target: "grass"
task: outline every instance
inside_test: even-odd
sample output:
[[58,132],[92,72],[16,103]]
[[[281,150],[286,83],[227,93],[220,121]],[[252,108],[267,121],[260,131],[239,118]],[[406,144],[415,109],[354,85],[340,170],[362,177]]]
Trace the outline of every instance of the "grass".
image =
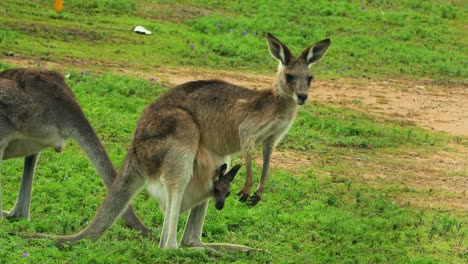
[[[316,103],[306,108],[302,108],[296,122],[297,123],[289,132],[282,145],[285,149],[289,149],[307,151],[325,146],[338,146],[343,147],[366,148],[370,149],[377,148],[401,146],[407,145],[428,146],[439,144],[445,144],[453,139],[443,135],[430,133],[426,130],[411,126],[400,125],[397,121],[387,121],[383,124],[365,114],[340,107],[325,105]],[[293,144],[301,142],[298,145]]]
[[[80,148],[73,142],[68,143],[65,152],[58,154],[48,149],[41,155],[35,179],[30,221],[0,220],[0,263],[308,263],[464,263],[468,257],[467,218],[464,213],[443,206],[416,206],[413,198],[428,200],[459,197],[447,189],[427,190],[413,182],[421,171],[428,172],[433,182],[442,176],[463,179],[467,176],[466,167],[434,169],[433,157],[445,153],[461,156],[466,153],[466,138],[422,129],[413,124],[373,117],[362,112],[328,104],[310,103],[302,108],[295,123],[274,154],[275,160],[285,155],[286,163],[303,160],[297,167],[279,165],[273,171],[264,195],[265,202],[251,209],[229,196],[224,210],[218,213],[210,203],[204,230],[204,242],[238,243],[267,250],[264,254],[235,253],[215,256],[206,252],[184,249],[173,251],[157,249],[163,217],[155,201],[144,191],[133,201],[136,210],[146,224],[152,228],[152,237],[145,238],[117,223],[98,242],[82,241],[79,245],[61,251],[55,248],[54,241],[22,238],[8,233],[37,232],[52,234],[71,234],[79,231],[90,221],[106,192],[102,182]],[[115,166],[119,168],[129,146],[136,121],[144,107],[169,88],[164,82],[107,73],[106,67],[113,65],[132,70],[150,72],[165,66],[264,72],[277,67],[266,50],[264,32],[277,34],[296,53],[316,40],[331,36],[333,43],[327,57],[314,70],[319,78],[359,77],[380,78],[388,77],[424,78],[442,82],[465,83],[466,73],[466,6],[463,1],[329,1],[257,1],[228,2],[224,1],[147,1],[100,0],[88,1],[66,0],[64,12],[57,14],[43,0],[0,1],[0,51],[3,56],[26,56],[37,60],[36,68],[43,68],[42,60],[71,65],[64,73],[85,113],[106,147]],[[3,207],[10,209],[15,201],[22,171],[22,159],[2,162],[2,183]],[[154,33],[150,37],[130,32],[135,25],[143,25]],[[233,185],[233,192],[241,188],[245,172],[243,168]],[[102,64],[105,74],[97,74],[90,65]],[[179,238],[186,218],[184,214],[179,224]],[[255,163],[254,172],[258,178],[261,163]],[[394,177],[379,177],[387,169]],[[14,66],[0,62],[0,70]],[[362,180],[367,175],[373,176],[368,180]]]
[[[228,199],[225,210],[219,212],[210,204],[204,231],[204,241],[238,243],[265,249],[269,253],[248,255],[240,253],[213,256],[207,253],[188,250],[163,251],[156,248],[163,217],[155,202],[144,192],[137,197],[134,204],[143,221],[153,228],[153,238],[144,238],[116,223],[97,244],[85,240],[75,247],[60,251],[53,246],[53,241],[9,236],[9,232],[39,232],[53,234],[69,234],[77,232],[89,222],[106,192],[100,180],[80,149],[72,142],[67,145],[67,151],[60,154],[47,150],[41,156],[35,180],[31,221],[13,221],[3,220],[0,229],[0,259],[7,263],[24,262],[37,263],[52,261],[58,263],[219,263],[229,262],[242,263],[377,263],[453,263],[466,258],[466,217],[458,217],[435,210],[420,210],[400,205],[387,198],[384,190],[360,183],[347,175],[348,169],[343,170],[340,154],[354,152],[371,157],[397,149],[411,148],[417,150],[434,151],[446,147],[452,141],[449,135],[396,124],[392,121],[376,120],[362,113],[326,105],[313,104],[302,109],[298,119],[278,151],[295,151],[313,156],[325,152],[329,157],[324,162],[300,171],[274,170],[265,198],[267,202],[250,209],[232,197]],[[119,167],[127,149],[137,119],[143,107],[167,89],[159,83],[113,74],[95,75],[91,72],[71,72],[67,79],[89,119],[106,146],[113,161]],[[22,165],[22,160],[6,160],[2,167],[2,175],[4,207],[11,208],[18,188]],[[243,169],[233,188],[239,191],[244,175]],[[186,216],[178,224],[181,233]],[[255,166],[254,171],[257,176],[261,169]],[[334,177],[327,176],[327,172],[334,172]],[[1,63],[2,69],[9,66]]]
[[[268,1],[245,1],[227,4],[223,1],[146,1],[110,1],[106,0],[82,1],[67,1],[63,13],[55,14],[50,5],[38,0],[22,1],[3,1],[0,5],[0,47],[4,54],[23,54],[45,60],[56,61],[91,60],[105,62],[111,61],[148,70],[156,66],[172,66],[205,67],[219,69],[232,68],[257,71],[273,68],[275,63],[270,57],[266,49],[264,34],[271,31],[289,45],[296,54],[314,41],[330,37],[333,43],[327,58],[316,71],[322,78],[351,77],[395,77],[428,78],[443,82],[464,82],[467,76],[466,67],[467,56],[464,48],[468,42],[464,26],[467,22],[467,8],[462,1],[447,1],[424,2],[412,0],[396,1],[317,1],[311,4],[307,1],[277,1],[273,4]],[[150,36],[137,35],[130,31],[137,25],[143,25],[154,33]],[[89,50],[82,50],[83,42],[93,47]]]

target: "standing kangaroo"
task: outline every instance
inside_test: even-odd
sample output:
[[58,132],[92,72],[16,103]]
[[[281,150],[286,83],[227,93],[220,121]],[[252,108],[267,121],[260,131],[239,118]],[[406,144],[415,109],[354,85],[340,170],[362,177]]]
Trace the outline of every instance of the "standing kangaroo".
[[[3,160],[12,158],[25,157],[23,176],[17,200],[11,212],[2,211],[0,194],[0,218],[4,215],[16,218],[21,217],[30,219],[30,205],[32,189],[32,183],[36,165],[40,151],[52,146],[58,153],[63,150],[67,139],[72,138],[81,146],[108,187],[110,187],[117,174],[103,146],[85,116],[76,100],[72,91],[65,82],[62,75],[54,71],[40,71],[28,69],[13,69],[0,72],[0,166]],[[145,236],[149,230],[140,220],[130,206],[123,216],[127,225],[142,232]]]
[[213,187],[211,172],[230,159],[231,155],[243,151],[246,157],[247,181],[241,192],[243,198],[248,197],[252,183],[251,153],[256,143],[263,143],[264,164],[261,182],[252,203],[256,203],[261,196],[267,176],[272,149],[287,131],[296,115],[297,106],[306,103],[308,90],[312,77],[308,67],[321,59],[329,48],[330,40],[324,40],[316,43],[305,49],[298,58],[294,57],[286,46],[269,33],[267,39],[272,56],[281,62],[273,90],[265,91],[252,90],[217,80],[190,82],[174,87],[145,108],[137,124],[132,143],[124,161],[120,172],[90,224],[78,234],[59,237],[58,245],[86,238],[96,241],[112,225],[138,192],[146,185],[149,192],[159,203],[164,215],[164,220],[159,247],[164,248],[178,248],[177,237],[177,226],[180,212],[190,211],[180,245],[191,247],[207,247],[215,249],[238,250],[251,250],[246,246],[230,244],[205,244],[200,240],[208,203],[208,194]]

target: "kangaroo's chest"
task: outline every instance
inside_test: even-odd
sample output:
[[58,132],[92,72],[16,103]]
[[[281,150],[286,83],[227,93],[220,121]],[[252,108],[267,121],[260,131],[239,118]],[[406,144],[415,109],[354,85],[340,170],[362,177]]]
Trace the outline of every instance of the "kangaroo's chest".
[[270,122],[261,127],[257,132],[254,137],[256,143],[261,143],[267,139],[268,138],[272,138],[276,142],[278,141],[286,134],[290,127],[293,121],[293,119],[283,119],[280,118],[273,120]]

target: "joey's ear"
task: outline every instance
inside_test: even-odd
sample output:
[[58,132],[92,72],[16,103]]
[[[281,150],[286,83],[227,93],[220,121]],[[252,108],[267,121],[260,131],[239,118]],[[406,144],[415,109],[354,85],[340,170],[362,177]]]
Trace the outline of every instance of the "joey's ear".
[[303,50],[299,57],[299,59],[303,59],[309,67],[322,59],[326,53],[330,45],[331,41],[330,39],[324,39],[326,40],[319,41],[315,43],[309,47]]
[[216,170],[215,177],[217,176],[218,177],[222,177],[224,175],[227,168],[227,164],[225,163],[223,164]]
[[288,47],[285,45],[278,39],[270,33],[267,33],[267,39],[270,52],[273,57],[279,61],[284,65],[286,65],[294,58]]
[[232,181],[236,175],[241,166],[242,165],[237,165],[232,168],[231,169],[226,175],[224,175],[225,178],[231,182],[232,182]]

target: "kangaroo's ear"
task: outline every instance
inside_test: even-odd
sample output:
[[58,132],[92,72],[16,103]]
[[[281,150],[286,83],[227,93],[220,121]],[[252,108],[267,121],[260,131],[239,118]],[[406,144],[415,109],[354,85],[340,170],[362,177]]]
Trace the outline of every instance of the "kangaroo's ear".
[[273,57],[279,61],[284,65],[286,65],[292,60],[293,56],[288,47],[285,45],[278,39],[270,33],[267,33],[267,39],[270,52]]
[[17,72],[21,73],[21,76],[17,81],[20,86],[24,88],[27,86],[33,86],[38,85],[38,83],[44,82],[44,78],[43,77],[39,71],[24,70],[20,70]]
[[231,169],[225,176],[224,174],[225,179],[229,180],[231,183],[232,181],[236,175],[241,166],[242,165],[237,165],[232,168]]
[[322,59],[326,53],[330,45],[331,41],[330,39],[324,39],[326,40],[319,41],[315,43],[309,47],[303,50],[299,57],[299,59],[303,59],[309,67]]

